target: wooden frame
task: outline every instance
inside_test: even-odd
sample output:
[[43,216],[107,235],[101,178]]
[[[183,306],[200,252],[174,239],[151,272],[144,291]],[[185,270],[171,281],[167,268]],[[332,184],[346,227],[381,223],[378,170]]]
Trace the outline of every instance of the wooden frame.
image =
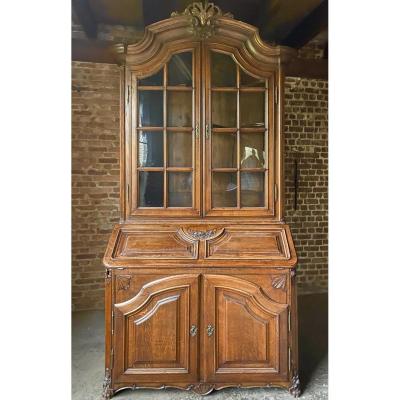
[[[283,47],[274,47],[262,42],[256,28],[232,18],[211,3],[193,3],[182,13],[147,27],[143,39],[134,45],[116,46],[117,55],[124,65],[121,69],[121,219],[112,232],[103,262],[106,268],[105,280],[106,366],[103,394],[104,400],[123,389],[175,387],[204,394],[227,387],[274,386],[286,388],[296,397],[300,394],[298,375],[296,273],[297,257],[290,229],[283,221],[284,190],[283,183],[283,65],[296,55],[296,51]],[[247,170],[241,166],[241,132],[264,132],[264,149],[269,151],[265,167],[247,169],[264,173],[265,207],[240,207],[240,174]],[[171,167],[168,163],[168,133],[182,129],[167,126],[167,94],[172,91],[192,91],[192,126],[183,129],[192,136],[192,167]],[[233,128],[215,128],[208,139],[207,130],[212,121],[211,91],[220,92],[225,90],[236,93],[237,119]],[[237,176],[237,208],[212,208],[212,170],[236,172]],[[163,126],[139,127],[137,114],[138,94],[141,90],[159,90],[163,97]],[[231,55],[236,65],[236,87],[211,89],[209,54],[211,50]],[[138,173],[157,171],[163,173],[163,207],[138,207]],[[163,165],[149,167],[138,164],[138,131],[161,131],[163,137]],[[192,172],[192,207],[168,207],[168,171]],[[240,93],[264,93],[264,127],[244,128],[240,126]],[[236,136],[236,167],[218,169],[212,167],[212,137],[226,132],[234,132]],[[168,86],[167,65],[173,54],[193,51],[192,73],[193,87]],[[254,77],[265,79],[267,86],[255,88],[240,88],[240,70]],[[139,86],[139,81],[162,70],[163,86]]]

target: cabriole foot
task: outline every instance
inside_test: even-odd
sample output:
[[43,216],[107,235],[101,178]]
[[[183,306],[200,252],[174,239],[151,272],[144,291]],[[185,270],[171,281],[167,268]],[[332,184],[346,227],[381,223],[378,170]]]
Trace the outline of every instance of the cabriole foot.
[[299,397],[301,393],[299,376],[298,373],[295,373],[292,378],[291,385],[288,390],[289,390],[289,393],[296,398],[298,398]]

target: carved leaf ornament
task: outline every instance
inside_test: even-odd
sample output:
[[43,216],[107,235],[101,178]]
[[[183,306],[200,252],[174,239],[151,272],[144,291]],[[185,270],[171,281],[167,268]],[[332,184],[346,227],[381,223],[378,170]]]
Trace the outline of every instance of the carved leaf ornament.
[[189,17],[191,26],[190,31],[193,35],[201,39],[206,39],[214,34],[215,24],[215,19],[218,17],[226,17],[233,18],[233,15],[230,13],[226,13],[222,12],[220,8],[213,3],[209,3],[205,0],[204,4],[201,2],[195,2],[190,5],[181,13],[177,12],[172,12],[171,17],[183,15]]

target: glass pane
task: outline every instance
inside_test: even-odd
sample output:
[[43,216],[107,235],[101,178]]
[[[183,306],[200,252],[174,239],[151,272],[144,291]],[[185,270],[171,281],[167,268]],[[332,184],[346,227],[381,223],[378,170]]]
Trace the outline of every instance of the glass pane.
[[265,166],[264,136],[264,133],[241,133],[240,146],[240,152],[241,168],[264,168]]
[[163,207],[163,199],[164,183],[163,172],[149,172],[139,171],[139,207]]
[[265,87],[265,80],[262,78],[256,78],[246,73],[241,69],[240,72],[240,86],[243,87]]
[[138,131],[138,167],[163,167],[163,133],[159,131],[153,132],[155,131]]
[[236,127],[237,123],[236,112],[237,114],[237,97],[236,92],[212,92],[212,125],[214,128],[223,127]]
[[167,109],[168,119],[167,117],[169,127],[192,127],[192,91],[168,91],[167,96]]
[[168,132],[167,136],[168,150],[168,166],[175,167],[192,167],[192,132]]
[[212,183],[212,208],[223,207],[236,207],[237,203],[237,173],[225,172],[213,172]]
[[139,79],[138,81],[138,85],[141,86],[162,86],[163,84],[163,69],[160,70],[160,71],[155,74],[143,79]]
[[228,168],[237,167],[237,149],[236,142],[237,142],[235,133],[226,134],[222,133],[214,133],[212,136],[212,168]]
[[138,111],[139,125],[140,127],[147,126],[163,127],[163,91],[139,91],[139,102]]
[[173,55],[168,65],[168,85],[171,86],[179,85],[188,86],[192,86],[192,52],[186,52],[174,55]]
[[168,172],[168,207],[192,207],[192,172]]
[[240,125],[243,127],[263,127],[265,124],[265,100],[264,92],[240,92]]
[[215,52],[211,52],[211,83],[213,87],[236,87],[236,65],[231,56],[224,54]]
[[241,207],[264,207],[264,172],[241,172]]

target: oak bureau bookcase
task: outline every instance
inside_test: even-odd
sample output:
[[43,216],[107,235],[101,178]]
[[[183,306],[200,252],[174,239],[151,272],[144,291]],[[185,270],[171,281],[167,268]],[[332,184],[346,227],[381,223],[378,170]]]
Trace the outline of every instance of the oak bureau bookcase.
[[106,400],[123,389],[175,387],[204,394],[227,387],[282,387],[299,397],[297,333],[296,267],[297,259],[290,229],[283,219],[283,66],[296,54],[293,49],[265,44],[254,27],[236,20],[213,4],[194,3],[181,13],[173,13],[171,18],[149,25],[140,43],[116,47],[121,59],[121,221],[113,229],[105,255],[106,353],[103,395]]

